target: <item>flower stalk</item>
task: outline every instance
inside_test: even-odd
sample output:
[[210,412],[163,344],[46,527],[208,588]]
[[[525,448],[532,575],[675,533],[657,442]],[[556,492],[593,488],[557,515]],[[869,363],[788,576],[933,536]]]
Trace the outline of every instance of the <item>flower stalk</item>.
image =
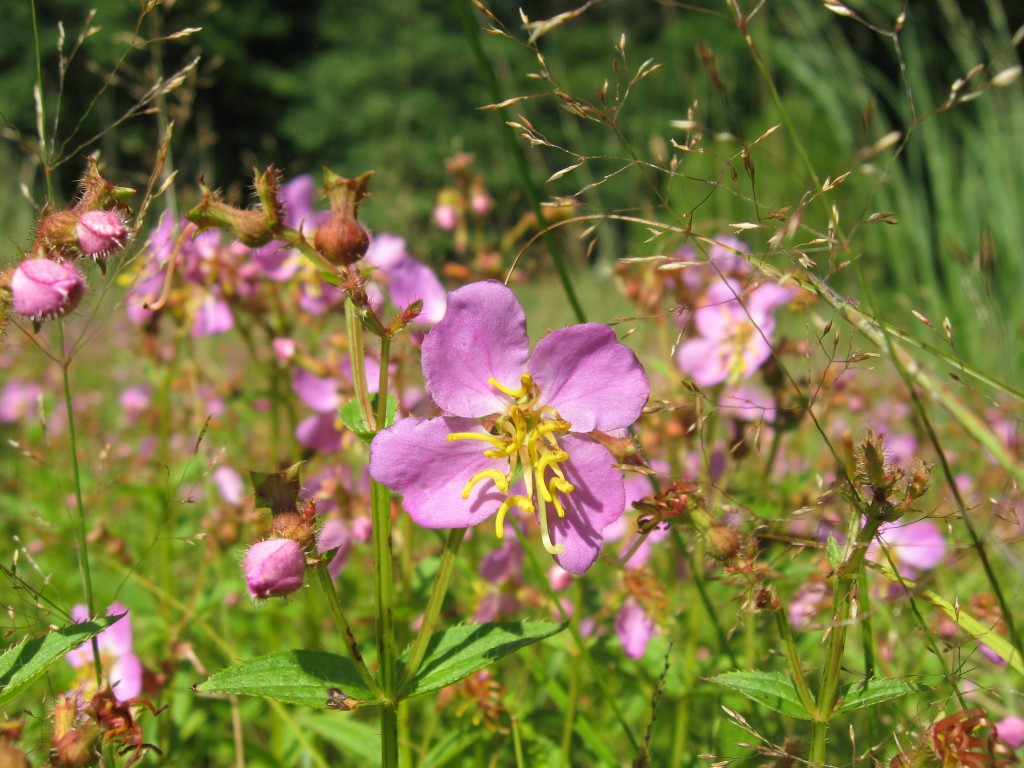
[[363,659],[350,624],[347,620],[333,584],[325,562],[321,560],[315,568],[318,583],[322,591],[337,625],[342,634],[345,648],[362,681],[373,693],[375,697],[383,698],[383,694],[377,681],[369,671]]
[[414,677],[425,655],[428,644],[437,627],[443,602],[445,598],[457,555],[465,537],[466,529],[456,528],[449,531],[442,554],[419,632],[415,640],[398,686],[399,692],[404,692]]

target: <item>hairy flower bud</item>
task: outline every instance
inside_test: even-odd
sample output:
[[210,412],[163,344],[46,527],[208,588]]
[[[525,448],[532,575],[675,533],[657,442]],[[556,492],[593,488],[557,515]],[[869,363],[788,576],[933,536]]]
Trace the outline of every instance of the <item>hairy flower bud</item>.
[[358,222],[358,206],[368,193],[368,185],[373,172],[367,172],[354,179],[346,179],[324,168],[324,193],[330,204],[330,214],[328,220],[318,228],[314,240],[315,248],[330,262],[339,266],[353,264],[364,256],[370,244],[368,231]]
[[63,316],[75,308],[83,296],[85,288],[84,278],[71,263],[39,258],[23,260],[15,269],[10,282],[13,307],[18,314],[33,320]]
[[306,564],[302,547],[295,541],[285,538],[280,538],[258,542],[251,547],[245,557],[244,569],[248,591],[255,598],[264,598],[287,595],[302,587]]
[[73,729],[54,741],[53,747],[51,751],[51,764],[57,768],[91,768],[99,763],[100,753],[97,748],[100,735],[100,730],[91,722],[84,727]]
[[740,536],[732,529],[720,524],[714,524],[706,533],[709,552],[714,558],[725,561],[733,559],[739,552],[741,544]]
[[128,234],[120,215],[115,211],[94,210],[82,213],[76,225],[77,247],[83,255],[96,257],[103,256],[116,252],[123,247]]
[[212,228],[222,229],[245,245],[253,248],[265,245],[274,238],[274,220],[275,212],[251,209],[240,209],[223,202],[217,193],[201,185],[202,196],[200,202],[186,214],[186,218],[197,226],[200,231]]

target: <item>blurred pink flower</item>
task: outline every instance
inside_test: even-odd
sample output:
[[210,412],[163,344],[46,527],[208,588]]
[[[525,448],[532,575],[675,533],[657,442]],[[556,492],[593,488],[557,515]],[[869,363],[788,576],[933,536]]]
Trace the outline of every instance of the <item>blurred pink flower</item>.
[[896,522],[883,524],[879,529],[878,535],[868,548],[867,559],[885,564],[887,560],[878,539],[890,548],[893,558],[903,574],[908,578],[914,579],[920,571],[929,570],[937,566],[944,559],[946,551],[946,541],[938,526],[931,520],[924,519],[913,522]]
[[791,300],[794,292],[773,283],[764,283],[743,296],[739,283],[730,279],[717,281],[709,288],[700,304],[694,311],[697,336],[683,343],[677,350],[675,359],[680,370],[691,377],[698,386],[708,387],[725,382],[733,384],[752,375],[771,355],[770,339],[775,328],[774,310]]
[[447,292],[433,271],[409,254],[405,239],[394,234],[382,233],[375,236],[363,260],[378,269],[389,289],[392,303],[402,310],[417,300],[422,301],[422,310],[414,323],[420,325],[434,325],[444,316],[447,303]]
[[434,220],[438,227],[446,231],[450,231],[454,230],[458,223],[458,213],[453,205],[447,204],[442,204],[435,207],[433,214]]
[[638,659],[644,655],[649,641],[654,633],[654,622],[646,613],[641,605],[632,597],[627,597],[617,615],[615,623],[615,630],[625,654],[631,658]]
[[1016,716],[1010,716],[1001,720],[995,724],[995,728],[998,738],[1014,749],[1024,746],[1024,719]]
[[214,470],[213,479],[223,500],[228,504],[234,506],[239,506],[245,501],[246,495],[245,483],[239,473],[230,466],[223,465]]
[[[105,677],[116,699],[124,701],[138,696],[142,692],[143,670],[141,662],[133,651],[133,637],[130,610],[121,603],[112,603],[106,611],[107,616],[128,614],[96,636]],[[75,669],[85,668],[91,670],[93,659],[92,642],[87,642],[67,654],[66,660]],[[71,608],[71,617],[77,624],[90,620],[86,605],[78,604]]]
[[27,421],[36,418],[39,412],[39,403],[42,396],[42,388],[37,384],[16,379],[11,377],[5,383],[0,393],[0,423],[15,423]]

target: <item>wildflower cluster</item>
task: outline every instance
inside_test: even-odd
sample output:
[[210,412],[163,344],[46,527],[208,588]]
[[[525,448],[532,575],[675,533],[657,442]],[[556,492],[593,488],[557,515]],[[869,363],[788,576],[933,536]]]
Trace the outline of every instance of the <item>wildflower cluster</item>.
[[16,313],[38,325],[45,320],[66,315],[77,307],[86,290],[85,278],[74,262],[91,257],[104,272],[107,257],[121,250],[130,238],[126,221],[131,212],[128,203],[135,190],[113,186],[100,175],[95,161],[90,158],[88,168],[80,183],[79,199],[73,207],[57,210],[47,207],[42,210],[31,249],[14,268],[0,274],[0,306],[9,303]]

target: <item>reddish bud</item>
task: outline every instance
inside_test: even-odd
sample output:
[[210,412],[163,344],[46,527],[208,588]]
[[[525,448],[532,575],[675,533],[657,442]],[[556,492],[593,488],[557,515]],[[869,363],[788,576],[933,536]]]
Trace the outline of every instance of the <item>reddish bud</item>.
[[368,185],[373,172],[367,172],[354,179],[344,178],[324,168],[324,193],[328,200],[330,208],[329,218],[317,231],[314,238],[314,246],[331,263],[340,266],[353,264],[364,256],[369,246],[369,234],[358,220],[358,207],[368,193]]
[[23,260],[16,268],[9,282],[13,306],[17,313],[36,322],[42,319],[63,316],[75,308],[83,296],[85,288],[84,278],[71,263],[40,258]]
[[244,569],[248,591],[253,598],[264,598],[287,595],[302,587],[306,564],[302,547],[295,541],[285,538],[279,538],[258,542],[251,547],[245,557]]

